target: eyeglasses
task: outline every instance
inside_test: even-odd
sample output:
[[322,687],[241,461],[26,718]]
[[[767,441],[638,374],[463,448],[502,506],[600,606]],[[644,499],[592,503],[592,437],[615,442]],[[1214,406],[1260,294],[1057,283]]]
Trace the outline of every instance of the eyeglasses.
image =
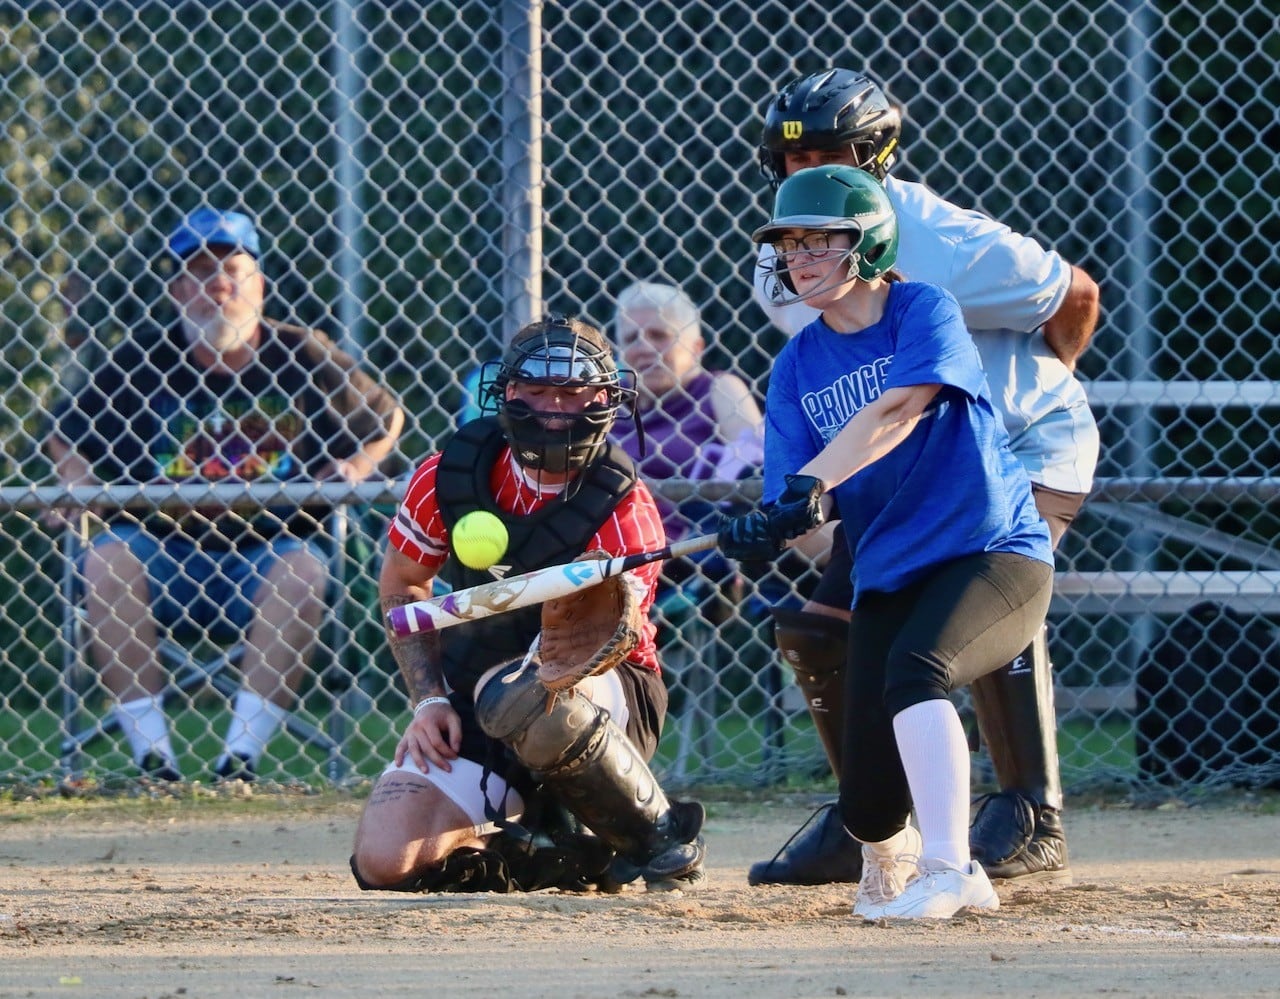
[[791,255],[802,251],[814,258],[822,258],[833,252],[842,252],[842,248],[834,248],[830,246],[830,233],[818,231],[808,233],[799,237],[781,237],[772,243],[776,253],[781,256]]

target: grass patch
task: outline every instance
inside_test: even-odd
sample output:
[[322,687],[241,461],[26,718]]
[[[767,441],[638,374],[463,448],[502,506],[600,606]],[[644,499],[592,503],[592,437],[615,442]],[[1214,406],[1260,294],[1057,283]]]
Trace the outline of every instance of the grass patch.
[[71,819],[108,823],[114,821],[156,821],[239,818],[269,815],[325,814],[349,810],[355,815],[367,795],[368,785],[353,789],[316,791],[293,786],[266,783],[248,788],[241,784],[212,787],[200,784],[152,785],[133,780],[130,787],[115,791],[95,787],[81,791],[50,785],[14,785],[0,790],[0,826]]
[[[739,703],[731,700],[726,710],[692,724],[679,715],[670,716],[652,766],[670,789],[740,789],[747,798],[760,793],[833,794],[836,789],[808,714],[776,715],[777,728],[770,734],[760,711],[748,717]],[[337,783],[330,778],[329,757],[322,748],[304,744],[283,730],[272,743],[260,769],[260,794],[270,787],[280,796],[332,791],[342,794],[369,784],[393,754],[405,713],[396,703],[373,703],[348,726],[346,772]],[[59,761],[59,717],[43,705],[29,712],[0,709],[0,801],[58,798],[62,771]],[[1060,728],[1059,743],[1064,783],[1070,793],[1137,781],[1134,726],[1128,718],[1117,714],[1065,721]],[[171,711],[181,770],[201,793],[192,795],[203,807],[213,782],[211,768],[221,748],[228,713],[220,697],[199,698],[192,707]],[[88,745],[80,790],[116,798],[136,793],[139,782],[118,734],[107,734]],[[315,694],[304,703],[303,716],[323,728],[329,701]]]

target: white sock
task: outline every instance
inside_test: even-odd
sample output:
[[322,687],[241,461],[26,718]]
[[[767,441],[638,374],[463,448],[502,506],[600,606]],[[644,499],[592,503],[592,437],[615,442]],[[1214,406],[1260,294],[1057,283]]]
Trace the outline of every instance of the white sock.
[[259,694],[242,688],[236,695],[226,736],[226,745],[223,759],[232,754],[240,754],[256,764],[287,715],[287,710],[263,698]]
[[894,716],[893,725],[900,756],[907,778],[923,842],[923,855],[967,871],[971,859],[968,838],[970,764],[968,743],[958,714],[949,699],[935,699],[913,705]]
[[148,753],[155,753],[171,764],[176,764],[176,756],[171,743],[167,717],[163,711],[162,698],[158,695],[148,695],[125,702],[117,702],[113,713],[129,743],[134,762],[141,763]]

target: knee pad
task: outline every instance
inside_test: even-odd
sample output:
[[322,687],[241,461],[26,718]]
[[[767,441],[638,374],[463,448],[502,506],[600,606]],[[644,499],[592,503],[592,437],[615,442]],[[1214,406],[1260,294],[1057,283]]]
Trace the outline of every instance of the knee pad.
[[477,720],[485,733],[509,746],[523,765],[536,773],[546,772],[565,760],[574,758],[608,718],[608,712],[572,689],[552,695],[531,670],[521,670],[518,663],[494,676],[481,690],[475,704]]

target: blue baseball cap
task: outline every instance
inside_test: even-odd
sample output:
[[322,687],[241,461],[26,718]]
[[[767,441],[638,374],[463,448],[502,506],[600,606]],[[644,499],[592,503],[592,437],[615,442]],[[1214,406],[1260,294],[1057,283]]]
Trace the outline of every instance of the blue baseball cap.
[[169,251],[180,261],[197,251],[210,247],[235,247],[257,258],[261,256],[259,235],[253,221],[246,215],[233,211],[220,211],[210,208],[201,208],[190,214],[171,234],[168,241]]

